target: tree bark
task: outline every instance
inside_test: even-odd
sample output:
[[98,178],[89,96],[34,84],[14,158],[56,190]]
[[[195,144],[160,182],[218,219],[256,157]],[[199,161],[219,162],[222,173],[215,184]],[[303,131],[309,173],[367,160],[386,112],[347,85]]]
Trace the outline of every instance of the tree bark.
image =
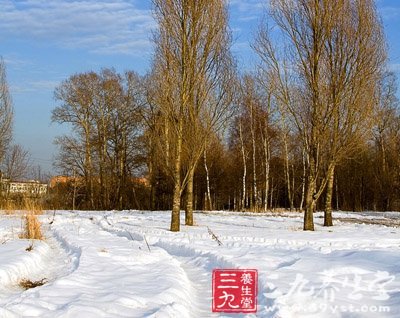
[[327,174],[328,182],[327,180],[326,199],[325,203],[324,220],[324,226],[333,226],[332,211],[332,195],[333,191],[334,175],[335,167],[333,164],[332,166],[328,171],[328,176]]
[[264,139],[264,145],[265,165],[265,193],[264,210],[267,211],[268,209],[268,204],[269,184],[270,164],[270,147],[269,142],[267,136],[265,136]]
[[316,200],[314,200],[315,185],[315,181],[311,181],[308,185],[307,187],[306,196],[306,206],[304,214],[304,225],[303,230],[306,231],[314,231],[314,227],[313,214],[315,210],[316,204]]
[[179,130],[177,138],[177,145],[175,161],[173,180],[174,180],[173,201],[173,206],[171,216],[171,225],[170,230],[174,232],[180,231],[180,214],[181,192],[181,179],[180,175],[181,171],[182,149],[182,121],[179,125]]
[[287,137],[287,135],[285,131],[283,140],[284,144],[284,151],[285,173],[285,177],[287,188],[288,198],[291,212],[294,208],[293,201],[293,194],[291,186],[290,174],[289,155]]
[[302,161],[303,167],[302,184],[301,200],[300,205],[300,211],[303,210],[304,201],[305,193],[306,175],[306,160],[305,149],[303,145],[302,152]]
[[185,225],[189,226],[193,226],[194,224],[193,211],[193,185],[194,173],[194,169],[191,169],[189,173],[187,186],[186,187],[186,197],[185,218]]
[[241,148],[243,164],[243,169],[242,186],[243,184],[242,192],[241,209],[244,210],[245,210],[246,202],[246,177],[247,173],[246,160],[246,156],[244,146],[244,142],[243,138],[242,127],[241,123],[239,123],[239,130],[240,136]]
[[252,152],[253,172],[253,194],[251,202],[251,206],[253,211],[258,211],[258,197],[257,182],[256,161],[256,150],[255,129],[255,123],[253,105],[251,102],[250,108],[251,124],[250,122],[251,128],[252,148]]
[[85,171],[86,191],[90,193],[88,195],[91,208],[93,209],[95,208],[94,197],[93,174],[91,173],[93,172],[92,159],[91,153],[90,136],[89,130],[86,125],[85,130]]
[[207,150],[205,150],[204,153],[204,165],[206,173],[206,185],[207,189],[206,196],[206,202],[207,200],[205,207],[206,210],[211,210],[213,209],[212,204],[210,187],[209,172],[209,171],[207,163]]
[[315,210],[317,198],[316,197],[316,186],[317,188],[316,179],[316,164],[318,159],[317,154],[318,152],[315,146],[310,152],[310,155],[307,162],[308,166],[307,171],[308,171],[307,180],[305,200],[305,206],[306,204],[304,215],[304,222],[303,231],[314,231],[314,225],[313,214]]

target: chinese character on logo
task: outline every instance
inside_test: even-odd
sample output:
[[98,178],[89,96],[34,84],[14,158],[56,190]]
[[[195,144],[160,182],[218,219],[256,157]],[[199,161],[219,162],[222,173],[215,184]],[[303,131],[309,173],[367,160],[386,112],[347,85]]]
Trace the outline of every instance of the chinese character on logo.
[[253,313],[257,312],[257,288],[258,274],[257,270],[221,269],[215,269],[213,273],[212,287],[213,291],[212,312],[217,312]]

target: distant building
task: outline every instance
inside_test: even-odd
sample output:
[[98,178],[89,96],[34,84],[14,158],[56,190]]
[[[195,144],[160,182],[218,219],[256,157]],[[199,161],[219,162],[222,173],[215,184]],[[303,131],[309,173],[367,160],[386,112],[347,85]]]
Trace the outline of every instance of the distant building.
[[74,181],[78,183],[81,182],[80,177],[65,176],[59,175],[60,176],[55,176],[50,179],[49,186],[51,189],[59,185],[68,183],[69,182],[74,182]]
[[[76,182],[74,183],[78,186],[84,185],[84,177],[78,176],[77,177],[58,175],[60,176],[55,176],[50,179],[49,185],[50,189],[51,189],[59,185]],[[133,184],[142,186],[147,187],[151,186],[150,185],[149,179],[146,177],[131,177],[130,180]],[[95,182],[99,183],[100,181],[98,177],[94,177]]]
[[9,179],[1,179],[0,181],[1,187],[1,191],[3,195],[15,195],[20,194],[25,196],[32,197],[44,196],[47,192],[48,185],[34,180],[17,182],[19,181],[12,181]]

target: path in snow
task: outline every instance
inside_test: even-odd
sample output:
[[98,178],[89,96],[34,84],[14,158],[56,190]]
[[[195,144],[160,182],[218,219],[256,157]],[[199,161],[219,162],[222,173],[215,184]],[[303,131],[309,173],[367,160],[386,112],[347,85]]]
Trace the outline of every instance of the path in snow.
[[382,225],[390,227],[400,227],[400,219],[364,219],[345,217],[338,217],[340,218],[336,218],[336,220],[347,223],[365,224]]
[[[67,248],[65,243],[60,241],[56,234],[49,229],[46,231],[46,237],[44,241],[18,240],[8,237],[7,244],[0,245],[1,262],[0,267],[0,316],[5,317],[9,316],[13,318],[15,314],[7,309],[12,307],[20,302],[21,296],[26,297],[35,296],[36,290],[34,289],[24,291],[19,285],[19,281],[24,280],[37,281],[44,280],[46,285],[52,284],[59,279],[68,275],[78,267],[79,259],[79,254]],[[19,234],[12,231],[14,236]]]
[[[192,248],[185,244],[172,243],[167,240],[159,238],[168,231],[157,229],[146,229],[140,228],[124,223],[113,224],[113,219],[106,216],[98,222],[102,228],[109,232],[141,243],[143,248],[163,255],[171,266],[177,266],[184,271],[185,279],[182,283],[189,285],[189,294],[186,296],[190,298],[192,317],[210,317],[217,316],[210,313],[211,303],[211,273],[213,268],[218,267],[225,267],[234,268],[235,265],[215,255],[203,253]],[[177,232],[174,236],[181,235]]]
[[[208,255],[210,267],[204,266],[204,262],[200,265],[210,273],[216,267],[258,268],[260,273],[259,317],[347,317],[334,306],[327,312],[317,308],[304,313],[301,309],[295,309],[309,302],[309,289],[313,290],[312,303],[325,308],[332,304],[322,295],[328,291],[324,289],[325,280],[332,276],[340,291],[330,291],[338,303],[350,306],[348,298],[353,294],[352,289],[359,287],[365,298],[371,298],[367,303],[374,309],[380,302],[374,299],[386,295],[377,295],[378,291],[370,289],[375,280],[382,279],[383,284],[395,277],[399,264],[399,257],[393,257],[392,251],[399,251],[398,231],[378,225],[361,224],[357,225],[343,224],[333,228],[321,228],[321,218],[316,217],[317,232],[301,232],[301,217],[291,217],[291,223],[284,217],[266,217],[255,215],[233,215],[229,218],[226,213],[197,214],[196,219],[200,226],[190,228],[182,227],[182,232],[173,234],[168,231],[168,217],[164,214],[151,213],[147,216],[133,211],[132,215],[109,214],[109,223],[113,222],[113,226],[120,228],[120,235],[127,236],[127,232],[141,242],[145,236],[151,246],[161,247],[175,257],[195,257],[195,255]],[[400,301],[400,285],[396,278],[390,290],[390,300],[381,303],[389,305]],[[219,248],[207,233],[207,227],[201,224],[208,224],[224,244]],[[304,295],[288,295],[296,283],[304,284],[306,288]],[[398,317],[395,311],[380,315],[384,317]],[[222,264],[215,259],[216,255],[226,263]],[[357,286],[358,279],[363,286]],[[373,317],[367,314],[359,317]],[[339,283],[344,280],[349,283]]]

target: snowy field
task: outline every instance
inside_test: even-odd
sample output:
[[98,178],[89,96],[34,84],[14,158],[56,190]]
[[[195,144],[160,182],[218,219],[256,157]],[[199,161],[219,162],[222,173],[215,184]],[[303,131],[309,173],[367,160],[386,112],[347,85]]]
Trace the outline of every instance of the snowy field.
[[[170,216],[169,212],[83,212],[57,211],[52,225],[53,211],[41,216],[45,241],[34,241],[30,251],[31,241],[18,239],[21,228],[21,217],[0,214],[0,317],[172,317],[176,318],[193,317],[316,317],[400,317],[400,227],[398,213],[374,214],[335,213],[342,219],[333,228],[323,228],[321,214],[315,214],[316,232],[302,232],[302,214],[253,214],[216,212],[195,214],[196,227],[183,227],[179,233],[169,232]],[[258,305],[256,314],[219,314],[211,312],[212,289],[211,284],[212,271],[216,268],[258,269]],[[18,286],[22,279],[37,281],[44,279],[46,283],[42,286],[26,290]]]

